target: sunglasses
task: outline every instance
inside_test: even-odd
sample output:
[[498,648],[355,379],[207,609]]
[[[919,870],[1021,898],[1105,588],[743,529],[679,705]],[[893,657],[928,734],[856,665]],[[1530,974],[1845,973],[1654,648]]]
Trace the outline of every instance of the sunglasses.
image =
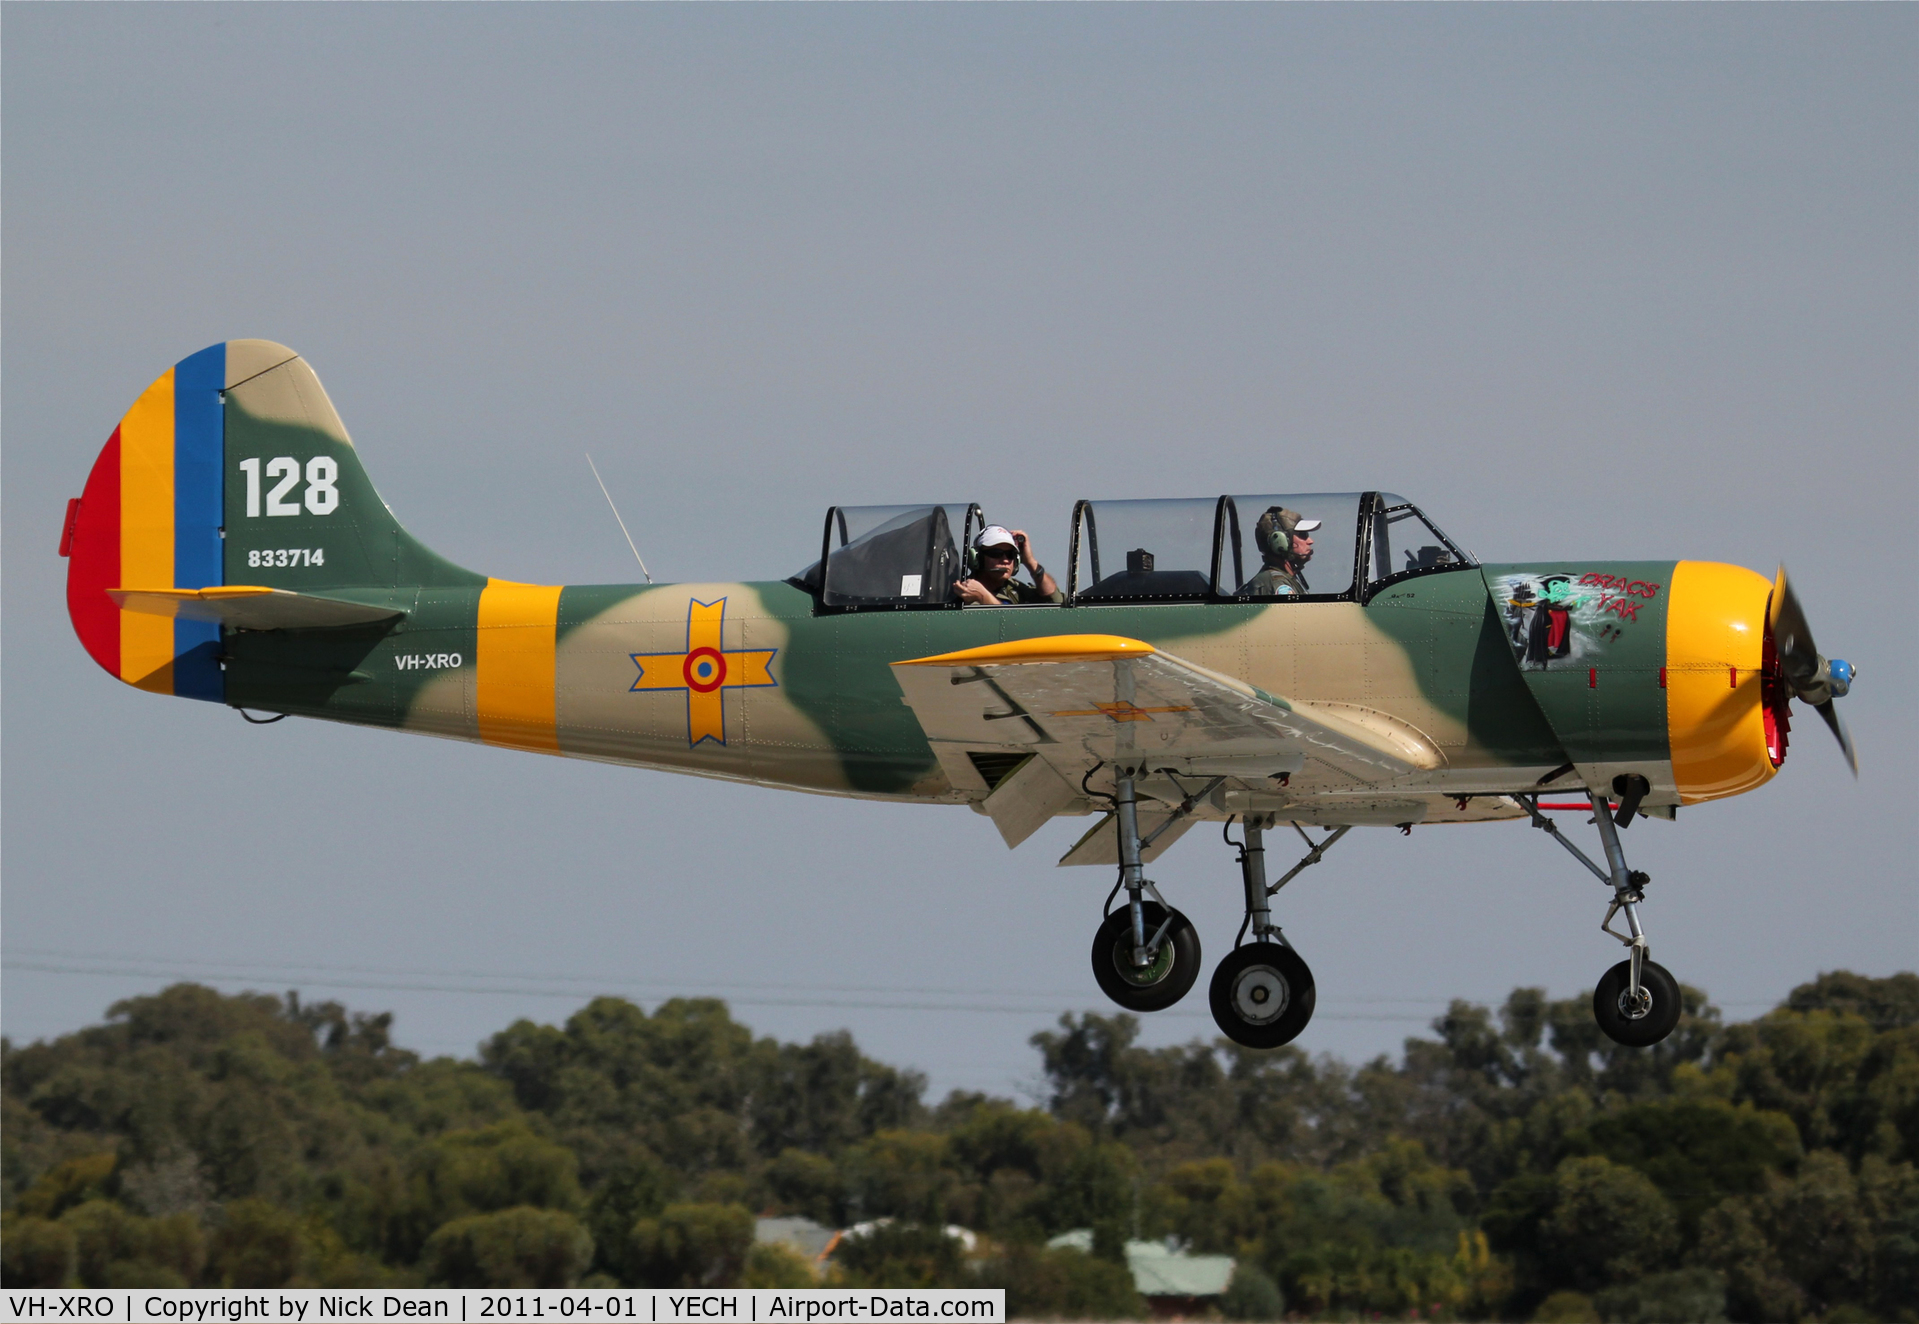
[[978,549],[978,555],[985,559],[1017,559],[1018,554],[1015,548],[1000,545],[992,547]]

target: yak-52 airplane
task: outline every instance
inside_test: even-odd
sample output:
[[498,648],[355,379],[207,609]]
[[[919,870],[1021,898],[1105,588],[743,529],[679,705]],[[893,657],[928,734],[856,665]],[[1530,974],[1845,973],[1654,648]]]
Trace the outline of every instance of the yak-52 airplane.
[[[1268,899],[1355,827],[1530,820],[1611,889],[1603,927],[1630,950],[1597,984],[1594,1016],[1617,1043],[1648,1046],[1669,1034],[1681,1012],[1677,982],[1651,959],[1639,912],[1648,878],[1627,865],[1620,829],[1765,784],[1786,758],[1790,699],[1813,704],[1857,766],[1833,700],[1848,692],[1852,669],[1820,655],[1786,578],[1701,560],[1479,564],[1410,502],[1385,492],[1231,494],[1201,499],[1080,501],[1072,514],[1061,604],[962,606],[954,584],[974,575],[984,516],[976,504],[831,508],[817,563],[773,582],[556,586],[493,579],[451,564],[409,537],[377,494],[315,373],[291,349],[240,339],[186,357],[145,390],[109,438],[63,528],[71,621],[90,656],[128,685],[263,714],[300,715],[820,793],[973,807],[1014,847],[1056,814],[1099,815],[1060,864],[1117,866],[1091,958],[1101,990],[1132,1011],[1168,1008],[1196,982],[1202,955],[1193,927],[1143,869],[1199,820],[1235,825],[1246,919],[1210,984],[1218,1026],[1238,1044],[1273,1048],[1298,1036],[1315,1008],[1313,976],[1274,922]],[[1283,824],[1306,839],[1306,856],[1269,884],[1263,836]],[[1603,864],[1565,838],[1545,810],[1590,811]]]

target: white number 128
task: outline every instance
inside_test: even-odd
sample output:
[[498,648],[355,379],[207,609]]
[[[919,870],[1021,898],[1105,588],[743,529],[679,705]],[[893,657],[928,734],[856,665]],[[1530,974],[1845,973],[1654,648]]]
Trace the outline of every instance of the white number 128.
[[[337,461],[327,456],[315,456],[305,464],[306,489],[302,497],[305,511],[321,517],[331,513],[339,506]],[[300,514],[302,503],[284,499],[300,480],[301,468],[297,460],[288,455],[266,461],[266,477],[281,479],[266,493],[265,512],[266,516],[294,516]],[[246,517],[260,517],[262,491],[261,460],[256,457],[240,461],[239,466],[247,480]]]

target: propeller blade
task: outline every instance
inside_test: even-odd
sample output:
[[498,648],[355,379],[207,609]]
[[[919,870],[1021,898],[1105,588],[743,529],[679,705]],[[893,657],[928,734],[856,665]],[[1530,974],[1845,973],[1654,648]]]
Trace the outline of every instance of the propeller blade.
[[1854,777],[1858,778],[1858,766],[1855,749],[1849,730],[1837,711],[1833,700],[1829,699],[1824,703],[1817,705],[1815,709],[1825,721],[1839,742]]
[[1788,580],[1785,567],[1781,563],[1774,585],[1769,608],[1769,624],[1783,672],[1795,691],[1802,691],[1814,683],[1821,661],[1804,613]]
[[1806,618],[1782,564],[1778,570],[1768,611],[1768,623],[1783,675],[1796,697],[1814,707],[1838,741],[1855,779],[1859,776],[1856,751],[1848,729],[1836,709],[1833,700],[1849,691],[1853,671],[1844,661],[1829,662],[1819,654]]

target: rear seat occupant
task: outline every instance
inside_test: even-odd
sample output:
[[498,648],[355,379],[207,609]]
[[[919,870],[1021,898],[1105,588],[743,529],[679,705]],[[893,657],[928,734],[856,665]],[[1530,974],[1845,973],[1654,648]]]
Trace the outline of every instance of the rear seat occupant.
[[[1053,577],[1036,561],[1025,533],[994,525],[984,529],[974,541],[976,567],[973,578],[957,582],[954,590],[963,603],[985,605],[1063,604],[1065,599]],[[1014,576],[1022,562],[1034,581],[1030,584],[1019,582]]]
[[1249,596],[1271,596],[1302,595],[1310,591],[1304,573],[1304,566],[1313,556],[1313,541],[1309,534],[1321,526],[1321,520],[1303,518],[1300,513],[1275,505],[1261,515],[1255,527],[1255,541],[1264,565],[1241,592]]

